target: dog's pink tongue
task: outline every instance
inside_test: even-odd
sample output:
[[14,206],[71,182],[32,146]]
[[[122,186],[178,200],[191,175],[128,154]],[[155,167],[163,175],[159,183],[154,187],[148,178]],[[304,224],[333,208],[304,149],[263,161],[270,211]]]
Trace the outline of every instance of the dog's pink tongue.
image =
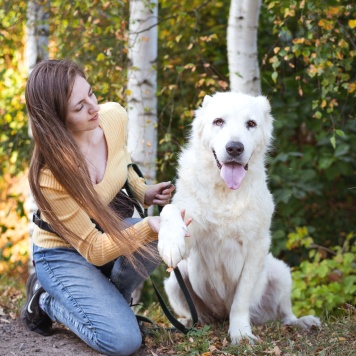
[[220,174],[221,176],[228,188],[235,190],[238,189],[246,173],[246,171],[243,165],[233,163],[229,164],[223,164],[221,170]]

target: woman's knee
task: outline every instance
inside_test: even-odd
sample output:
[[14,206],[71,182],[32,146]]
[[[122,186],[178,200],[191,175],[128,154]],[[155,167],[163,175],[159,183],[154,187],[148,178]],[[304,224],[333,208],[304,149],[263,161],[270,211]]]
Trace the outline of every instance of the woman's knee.
[[97,343],[98,345],[98,351],[106,354],[107,355],[124,356],[133,354],[141,347],[142,343],[142,337],[140,329],[138,327],[133,329],[128,327],[124,329],[113,331],[112,336],[108,338],[108,335],[102,338],[98,335]]

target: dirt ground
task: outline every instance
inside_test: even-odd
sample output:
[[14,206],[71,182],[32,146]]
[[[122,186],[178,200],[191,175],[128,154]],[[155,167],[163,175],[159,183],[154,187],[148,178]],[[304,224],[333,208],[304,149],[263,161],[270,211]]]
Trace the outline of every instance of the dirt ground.
[[[0,356],[34,356],[50,356],[54,355],[71,356],[98,356],[103,355],[90,348],[73,333],[58,324],[54,323],[54,334],[48,337],[44,337],[33,332],[28,331],[20,319],[15,319],[0,317]],[[151,355],[164,356],[142,346],[140,350],[133,355],[135,356],[142,356]]]

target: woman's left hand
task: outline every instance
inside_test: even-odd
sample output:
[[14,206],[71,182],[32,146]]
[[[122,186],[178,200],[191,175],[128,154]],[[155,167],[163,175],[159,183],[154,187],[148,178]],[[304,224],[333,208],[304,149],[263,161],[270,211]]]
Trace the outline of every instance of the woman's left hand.
[[172,196],[172,192],[175,190],[175,186],[169,182],[162,182],[155,185],[151,186],[147,189],[145,194],[144,203],[147,205],[151,205],[156,204],[162,206],[163,206],[170,203],[170,200]]

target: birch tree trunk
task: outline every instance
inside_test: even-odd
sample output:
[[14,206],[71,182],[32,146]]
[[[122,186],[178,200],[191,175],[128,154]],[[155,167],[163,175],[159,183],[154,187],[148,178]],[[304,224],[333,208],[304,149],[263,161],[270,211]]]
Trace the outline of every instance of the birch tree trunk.
[[230,82],[231,91],[238,91],[248,94],[259,95],[261,91],[260,74],[258,60],[257,37],[258,21],[261,4],[261,0],[231,0],[230,9],[227,32],[227,42]]
[[127,109],[129,118],[128,139],[128,149],[131,155],[132,160],[140,166],[148,183],[151,184],[155,181],[156,177],[157,135],[157,100],[156,96],[157,84],[157,72],[156,68],[157,58],[157,47],[158,31],[157,27],[158,15],[158,0],[130,0],[130,7],[129,38],[129,47],[128,56],[130,61],[128,73],[128,107]]
[[[28,74],[30,74],[35,65],[42,60],[48,58],[48,44],[49,26],[48,22],[49,16],[48,2],[44,4],[43,0],[33,0],[28,2],[27,14],[26,33],[27,38],[26,47],[26,58],[28,66]],[[31,193],[27,199],[26,204],[29,220],[30,250],[30,260],[29,258],[30,273],[33,269],[32,262],[32,236],[34,228],[34,224],[32,220],[33,213],[38,209]],[[31,139],[32,137],[32,133],[29,125],[28,124],[29,130],[28,132]]]

